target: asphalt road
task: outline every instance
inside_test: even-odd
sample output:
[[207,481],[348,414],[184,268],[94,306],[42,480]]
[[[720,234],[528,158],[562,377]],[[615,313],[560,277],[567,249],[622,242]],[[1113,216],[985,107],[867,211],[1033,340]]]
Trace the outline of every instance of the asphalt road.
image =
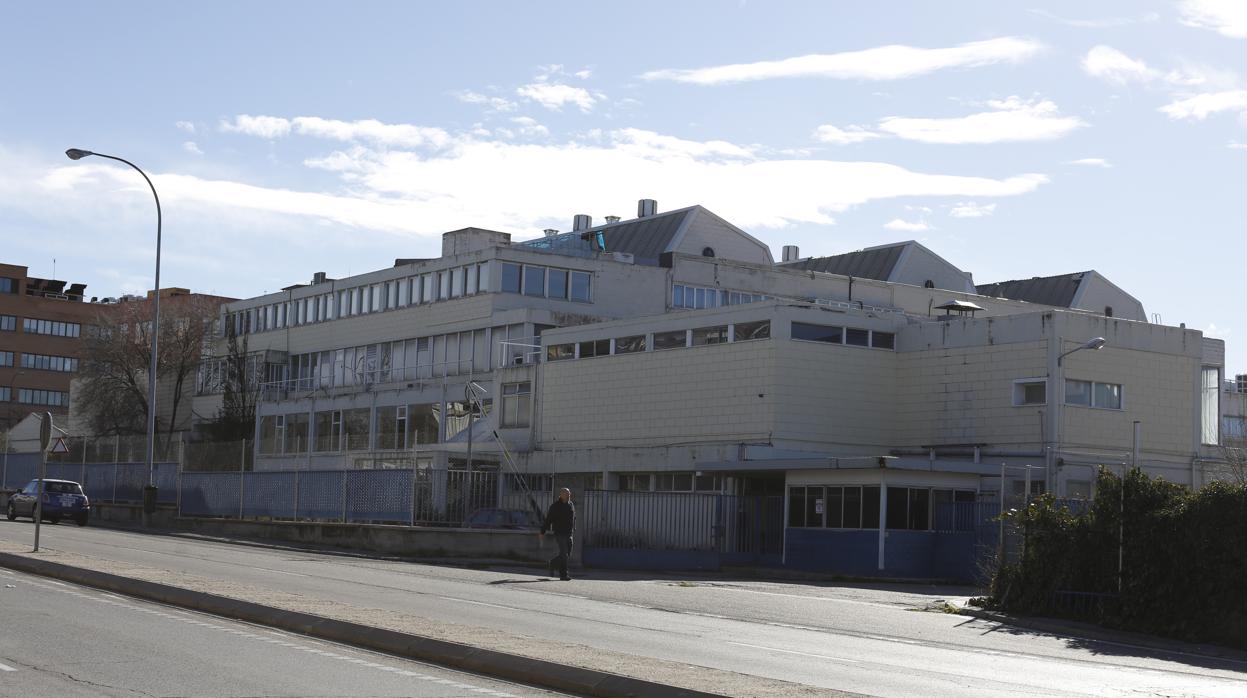
[[254,696],[410,696],[433,697],[489,696],[504,697],[551,696],[555,694],[188,611],[153,604],[43,578],[0,569],[0,609],[0,696]]
[[[57,526],[45,529],[44,545],[56,549],[215,579],[279,589],[301,595],[586,646],[878,696],[997,696],[1001,695],[1096,696],[1172,695],[1247,696],[1247,662],[1156,650],[1131,645],[1048,635],[944,613],[920,611],[957,590],[908,587],[830,586],[587,572],[583,578],[561,583],[530,570],[479,570],[228,543],[182,536],[155,536],[125,531]],[[0,540],[29,542],[30,524],[0,521]]]

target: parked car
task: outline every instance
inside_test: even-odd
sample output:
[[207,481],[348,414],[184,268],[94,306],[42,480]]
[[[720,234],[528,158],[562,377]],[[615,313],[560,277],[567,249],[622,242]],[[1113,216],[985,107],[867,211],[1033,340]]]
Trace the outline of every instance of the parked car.
[[472,512],[464,522],[464,526],[470,528],[483,528],[521,530],[536,530],[540,528],[540,522],[532,511],[521,509],[483,508]]
[[[79,483],[73,481],[45,479],[42,508],[42,518],[56,524],[63,518],[73,519],[79,526],[87,525],[90,509],[90,504]],[[39,479],[31,480],[22,490],[10,495],[6,513],[8,520],[15,520],[19,515],[34,519],[36,501],[38,497]]]

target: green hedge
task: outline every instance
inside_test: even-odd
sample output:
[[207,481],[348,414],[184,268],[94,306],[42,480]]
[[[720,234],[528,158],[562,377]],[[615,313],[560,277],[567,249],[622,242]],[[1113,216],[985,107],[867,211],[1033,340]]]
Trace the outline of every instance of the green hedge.
[[[1200,642],[1212,642],[1247,649],[1247,486],[1212,483],[1195,492],[1133,470],[1127,474],[1123,499],[1120,478],[1102,468],[1098,477],[1096,498],[1085,512],[1076,514],[1045,495],[1024,509],[1006,512],[1004,516],[1019,525],[1025,545],[1019,563],[1003,565],[992,579],[991,602],[1003,610],[1027,614],[1070,615],[1069,607],[1058,602],[1057,591],[1092,592],[1106,595],[1090,615],[1105,625]],[[1118,591],[1119,540],[1124,541],[1120,595]]]

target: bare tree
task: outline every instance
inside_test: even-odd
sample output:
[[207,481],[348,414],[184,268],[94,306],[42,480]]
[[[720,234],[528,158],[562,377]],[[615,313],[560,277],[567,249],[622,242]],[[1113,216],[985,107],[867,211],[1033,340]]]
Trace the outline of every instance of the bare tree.
[[1224,470],[1227,480],[1237,485],[1247,485],[1247,449],[1228,446],[1220,447],[1225,463]]
[[[80,370],[80,393],[75,405],[97,436],[145,433],[148,407],[148,376],[151,336],[150,305],[146,303],[125,303],[103,310],[87,334]],[[212,322],[217,316],[218,303],[202,297],[171,297],[162,313],[157,362],[158,392],[166,394],[169,401],[168,418],[163,422],[157,414],[157,432],[165,431],[165,445],[176,428],[188,382],[197,370],[206,340],[210,337]]]
[[258,398],[261,378],[258,358],[248,355],[248,341],[246,336],[239,338],[231,331],[228,336],[225,356],[217,360],[221,362],[219,373],[223,398],[222,405],[216,416],[208,425],[208,430],[213,439],[220,441],[234,441],[254,438],[256,402]]

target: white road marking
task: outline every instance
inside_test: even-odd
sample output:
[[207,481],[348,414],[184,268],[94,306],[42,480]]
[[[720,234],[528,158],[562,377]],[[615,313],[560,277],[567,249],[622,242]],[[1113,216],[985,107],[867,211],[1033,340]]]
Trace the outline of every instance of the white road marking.
[[446,596],[435,596],[435,598],[462,603],[484,606],[506,610],[513,611],[517,610],[515,607],[476,601],[469,600]]
[[828,655],[809,653],[750,644],[731,641],[728,641],[729,644],[777,652],[831,660],[852,663],[859,663],[861,661]]
[[0,663],[0,671],[4,671],[13,672],[18,670],[16,669],[4,664]]

